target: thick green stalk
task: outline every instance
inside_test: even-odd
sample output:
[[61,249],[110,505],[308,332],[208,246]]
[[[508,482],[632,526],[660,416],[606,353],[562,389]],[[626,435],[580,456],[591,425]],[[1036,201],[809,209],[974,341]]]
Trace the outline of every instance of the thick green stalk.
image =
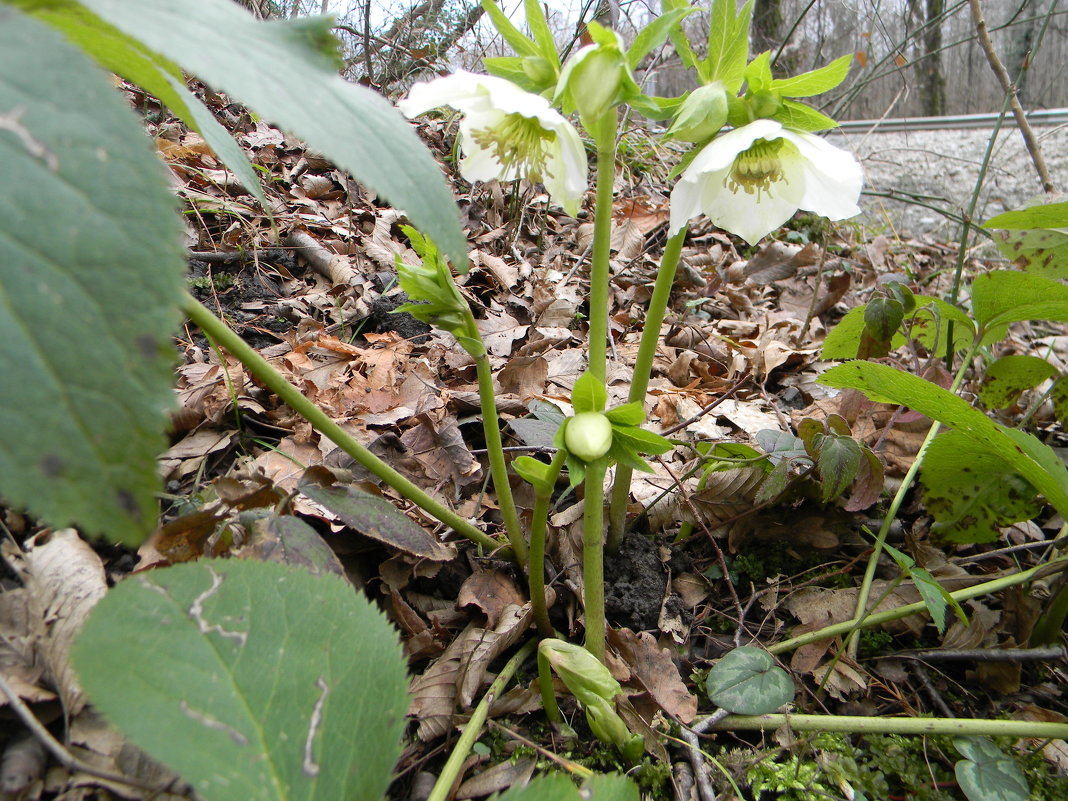
[[554,633],[549,619],[545,601],[544,572],[547,520],[553,488],[566,459],[566,451],[560,449],[555,452],[544,486],[535,486],[535,498],[530,533],[530,547],[528,569],[528,577],[529,593],[539,634],[543,637],[553,637]]
[[[527,546],[520,526],[519,519],[509,481],[508,469],[504,454],[493,384],[492,372],[487,352],[483,349],[482,355],[474,357],[478,382],[484,433],[490,470],[497,499],[509,541],[519,564],[525,567],[527,562]],[[481,342],[480,336],[472,314],[467,310],[467,326]]]
[[710,727],[710,731],[733,730],[755,730],[774,731],[784,726],[794,731],[809,731],[879,734],[972,736],[1001,736],[1017,738],[1056,739],[1068,737],[1068,724],[1039,722],[1022,720],[1000,720],[957,718],[881,717],[791,714],[767,714],[755,716],[729,715]]
[[605,659],[605,602],[603,565],[604,555],[604,493],[603,488],[607,462],[603,459],[587,466],[584,482],[583,561],[584,603],[586,638],[585,646],[602,664]]
[[539,648],[537,661],[538,665],[538,675],[539,689],[542,699],[544,712],[550,723],[559,729],[566,725],[556,700],[552,677],[552,670],[548,660]]
[[533,639],[525,644],[504,666],[472,713],[426,801],[446,801],[472,748],[480,735],[492,705],[521,664],[527,659],[538,642]]
[[613,109],[590,129],[597,147],[596,192],[594,223],[594,235],[590,276],[588,364],[589,371],[602,382],[606,382],[610,265],[610,247],[613,207],[613,196],[615,173],[616,129],[617,111]]
[[[925,613],[929,610],[925,602],[919,601],[881,612],[870,613],[862,617],[830,625],[777,643],[767,648],[768,652],[775,655],[785,653],[811,643],[851,633],[856,630],[874,627],[915,614]],[[1068,568],[1068,558],[1058,560],[1005,576],[948,594],[955,600],[961,602],[1000,591],[1064,569]]]
[[203,332],[240,361],[249,372],[255,376],[293,410],[306,419],[315,429],[328,438],[370,472],[387,483],[401,495],[461,535],[490,550],[500,553],[501,544],[484,533],[431,496],[373,454],[348,434],[279,373],[258,353],[209,310],[190,295],[186,294],[182,306],[184,312]]
[[[660,340],[660,332],[665,316],[687,228],[685,225],[680,231],[670,238],[666,244],[650,301],[635,363],[628,400],[644,404],[656,350]],[[622,540],[626,522],[626,511],[633,469],[624,465],[617,465],[611,495],[607,549],[614,554],[618,549]]]

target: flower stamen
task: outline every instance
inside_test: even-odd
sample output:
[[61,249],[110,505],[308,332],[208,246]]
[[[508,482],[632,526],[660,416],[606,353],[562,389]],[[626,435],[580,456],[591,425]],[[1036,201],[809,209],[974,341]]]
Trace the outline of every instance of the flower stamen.
[[479,146],[490,151],[501,166],[505,176],[522,176],[531,181],[544,183],[544,179],[553,175],[546,169],[550,153],[549,146],[556,136],[555,132],[542,127],[536,119],[516,113],[506,114],[495,126],[474,131],[471,136]]
[[751,146],[736,157],[728,174],[724,179],[723,186],[736,195],[739,189],[750,195],[756,194],[758,202],[762,193],[771,194],[772,185],[779,182],[787,182],[778,153],[786,141],[782,139],[767,140],[758,138]]

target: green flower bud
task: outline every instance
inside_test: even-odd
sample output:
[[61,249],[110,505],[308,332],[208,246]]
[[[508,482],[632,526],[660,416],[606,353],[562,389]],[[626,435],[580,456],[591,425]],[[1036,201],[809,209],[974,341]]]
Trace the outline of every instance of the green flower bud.
[[594,462],[607,454],[612,445],[612,425],[605,415],[599,412],[584,412],[574,416],[568,420],[564,433],[564,444],[569,453],[586,463]]
[[557,78],[557,67],[548,60],[539,56],[531,56],[522,59],[521,65],[524,73],[535,85],[550,87],[554,85]]
[[700,87],[693,91],[680,106],[667,133],[668,136],[687,142],[704,142],[716,134],[727,121],[728,109],[728,98],[722,83],[717,82]]
[[781,109],[782,105],[781,97],[777,91],[771,90],[760,90],[747,97],[749,101],[751,110],[755,118],[771,118]]
[[605,665],[590,653],[586,648],[558,639],[546,638],[539,645],[539,650],[574,696],[587,708],[609,701],[622,692],[622,688]]

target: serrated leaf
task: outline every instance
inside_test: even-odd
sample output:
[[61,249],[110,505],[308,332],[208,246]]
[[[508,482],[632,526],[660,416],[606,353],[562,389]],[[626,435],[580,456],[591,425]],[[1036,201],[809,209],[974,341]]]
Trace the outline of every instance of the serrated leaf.
[[48,26],[0,4],[0,222],[0,374],[0,419],[6,432],[0,454],[0,491],[8,502],[25,508],[56,527],[76,522],[87,532],[132,544],[139,542],[157,521],[155,456],[165,447],[166,410],[172,405],[173,350],[168,338],[178,325],[184,267],[180,220],[162,168],[135,117],[96,65]]
[[994,241],[1003,255],[1021,269],[1029,273],[1053,279],[1068,279],[1068,229],[1056,229],[1014,230],[998,230],[993,233]]
[[1047,361],[1037,357],[1025,355],[1010,355],[998,359],[987,368],[979,394],[979,398],[986,407],[995,409],[1006,408],[1013,405],[1023,391],[1034,388],[1044,381],[1057,375],[1057,370]]
[[694,12],[696,8],[677,8],[664,11],[661,15],[655,18],[639,30],[627,52],[627,60],[631,69],[636,69],[644,57],[655,48],[661,45],[668,37],[671,32],[685,17]]
[[852,53],[836,59],[826,66],[788,78],[772,80],[770,85],[771,89],[778,91],[784,97],[794,98],[799,97],[808,97],[824,93],[838,86],[847,76],[853,57]]
[[965,758],[955,763],[955,775],[962,790],[970,801],[1027,801],[1031,796],[1029,785],[1017,761],[999,750],[990,739],[976,737],[956,737],[953,743]]
[[437,163],[406,120],[383,97],[366,88],[345,81],[331,67],[320,36],[323,20],[261,22],[229,0],[186,0],[178,5],[168,0],[86,0],[82,4],[111,24],[238,101],[304,139],[308,144],[405,212],[416,227],[428,234],[450,257],[458,269],[467,264],[466,239],[460,227],[458,210]]
[[832,129],[838,127],[838,122],[832,118],[802,103],[783,98],[781,107],[772,117],[788,128],[806,132],[814,132]]
[[972,307],[975,318],[984,332],[981,344],[992,343],[1004,337],[1009,324],[1022,321],[1052,320],[1059,322],[1068,322],[1068,286],[1050,278],[1016,271],[1002,270],[978,276],[972,284]]
[[874,452],[866,447],[862,447],[862,457],[856,480],[853,485],[852,492],[844,507],[848,512],[860,511],[869,507],[878,501],[881,495],[884,482],[884,469],[882,463]]
[[787,487],[791,476],[791,461],[784,459],[775,464],[773,468],[767,472],[766,478],[761,484],[754,498],[754,505],[761,506],[774,502],[783,494]]
[[754,715],[770,713],[792,700],[794,695],[794,685],[787,673],[775,664],[774,659],[764,650],[749,645],[731,650],[712,667],[706,681],[706,689],[710,699],[714,704],[735,714]]
[[387,500],[356,489],[350,486],[338,484],[326,486],[315,481],[302,480],[298,488],[301,493],[336,515],[340,520],[365,536],[413,555],[435,561],[446,561],[455,557],[455,551],[410,519]]
[[872,337],[879,341],[890,342],[899,329],[903,321],[905,312],[902,304],[894,299],[883,297],[875,297],[867,304],[864,311],[865,328]]
[[576,415],[587,412],[599,412],[603,410],[607,401],[607,392],[602,381],[586,370],[580,377],[573,386],[571,397],[571,402]]
[[74,664],[93,704],[138,746],[179,773],[207,801],[335,801],[340,798],[383,798],[399,753],[407,705],[406,666],[396,634],[380,612],[340,577],[314,576],[299,568],[237,560],[207,560],[134,575],[113,588],[94,608],[73,649]]
[[999,425],[955,395],[925,380],[880,364],[855,361],[833,367],[818,379],[819,383],[841,388],[854,388],[863,392],[872,400],[905,405],[966,435],[988,452],[1001,458],[1040,492],[1063,514],[1068,515],[1068,470],[1049,447],[1031,435]]
[[920,483],[923,488],[926,508],[936,519],[933,529],[938,536],[953,542],[968,543],[992,542],[1000,537],[999,529],[1020,521],[1033,519],[1041,510],[1034,488],[1004,460],[960,432],[950,431],[937,436],[928,448],[920,473]]
[[862,456],[860,445],[850,437],[838,435],[826,435],[818,440],[816,461],[821,491],[821,500],[825,503],[844,494],[856,478]]

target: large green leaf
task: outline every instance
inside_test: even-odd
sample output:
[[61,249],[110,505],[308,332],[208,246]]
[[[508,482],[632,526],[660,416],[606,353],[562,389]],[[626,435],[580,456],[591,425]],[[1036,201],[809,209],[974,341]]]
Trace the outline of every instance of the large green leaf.
[[397,637],[381,613],[346,582],[332,576],[314,576],[299,568],[237,560],[204,560],[129,577],[108,593],[93,611],[74,647],[74,662],[88,696],[107,718],[144,750],[182,775],[206,801],[328,801],[382,798],[399,754],[406,706],[406,668]]
[[1027,801],[1031,796],[1029,785],[1017,761],[1004,753],[988,738],[974,737],[956,737],[953,743],[964,758],[955,764],[955,774],[961,789],[970,801]]
[[184,267],[179,217],[162,168],[136,119],[101,70],[53,29],[0,4],[0,247],[0,427],[4,432],[0,454],[0,491],[7,501],[24,507],[55,526],[76,522],[88,531],[133,544],[157,523],[155,456],[165,445],[162,433],[171,399],[173,352],[166,339],[177,328]]
[[59,30],[74,44],[82,48],[106,69],[131,81],[156,97],[193,129],[199,132],[226,166],[267,210],[268,205],[258,178],[244,153],[231,136],[215,119],[210,112],[183,84],[180,69],[146,48],[138,41],[109,25],[72,0],[16,0],[15,4],[24,7],[35,16]]
[[1034,356],[1018,354],[1000,357],[987,368],[979,394],[979,398],[986,407],[998,409],[1006,408],[1016,403],[1023,391],[1034,388],[1044,381],[1056,376],[1058,371],[1055,367],[1044,359]]
[[779,79],[771,81],[771,88],[780,92],[782,96],[791,98],[812,96],[824,93],[836,87],[846,78],[853,59],[852,53],[833,60],[829,65],[785,79]]
[[409,125],[387,101],[373,91],[344,81],[334,70],[329,19],[259,22],[231,0],[137,0],[86,0],[83,4],[108,22],[194,74],[292,132],[407,213],[414,225],[432,238],[460,268],[466,265],[466,240],[460,227],[458,211],[439,167]]
[[714,0],[710,11],[709,28],[708,55],[700,65],[700,71],[704,73],[706,84],[720,79],[731,94],[737,92],[743,83],[749,42],[749,31],[753,10],[753,0],[749,0],[741,8],[737,8],[736,0]]
[[1068,471],[1049,447],[1031,435],[998,424],[957,396],[923,379],[881,364],[854,361],[831,368],[819,378],[819,382],[833,387],[858,389],[874,401],[905,405],[964,434],[988,451],[1002,459],[1036,488],[1064,515],[1068,515]]
[[984,332],[981,344],[993,343],[1004,337],[1009,324],[1022,321],[1039,320],[1051,320],[1068,323],[1068,287],[1056,280],[1039,275],[1009,270],[1001,270],[978,276],[972,286],[972,306],[975,317]]

